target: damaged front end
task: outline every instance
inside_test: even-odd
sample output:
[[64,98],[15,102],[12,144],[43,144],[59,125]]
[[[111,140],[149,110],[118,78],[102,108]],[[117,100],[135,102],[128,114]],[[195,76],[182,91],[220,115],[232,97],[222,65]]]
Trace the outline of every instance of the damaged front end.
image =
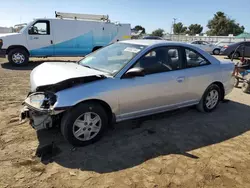
[[48,129],[60,124],[61,117],[63,112],[70,106],[64,107],[60,107],[53,108],[61,101],[57,101],[56,93],[63,90],[75,87],[80,85],[99,80],[106,78],[105,76],[101,75],[90,75],[92,76],[74,78],[70,78],[66,80],[61,81],[55,84],[49,84],[45,85],[37,86],[33,92],[29,93],[27,97],[23,103],[23,107],[21,111],[20,118],[22,122],[26,119],[29,119],[31,125],[35,130]]
[[[71,107],[69,106],[65,106],[65,101],[59,101],[58,93],[64,90],[70,90],[76,87],[92,82],[104,79],[106,77],[104,73],[100,71],[93,69],[88,68],[75,63],[55,62],[45,62],[32,70],[30,77],[31,93],[29,93],[27,97],[23,103],[23,108],[20,116],[22,121],[26,118],[30,119],[30,123],[34,129],[38,130],[50,128],[60,124],[61,118],[64,111]],[[69,96],[65,96],[63,100],[71,100]],[[74,105],[78,101],[71,101],[70,104]]]
[[56,102],[57,99],[55,94],[50,92],[36,92],[28,95],[23,104],[24,107],[22,108],[20,116],[21,121],[24,121],[26,118],[30,120],[30,123],[33,128],[37,130],[46,129],[52,128],[53,124],[58,120],[59,120],[58,113],[59,115],[60,111],[54,111],[53,106]]

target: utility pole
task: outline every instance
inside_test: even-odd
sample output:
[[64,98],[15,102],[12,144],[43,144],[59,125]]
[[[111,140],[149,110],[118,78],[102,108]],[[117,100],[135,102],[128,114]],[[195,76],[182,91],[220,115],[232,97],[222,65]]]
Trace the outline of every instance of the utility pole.
[[174,26],[176,22],[177,18],[173,18],[173,19],[172,32],[170,32],[174,34],[173,29],[174,31]]
[[173,20],[170,33],[170,38],[172,41],[172,34],[174,34],[173,29],[174,31],[174,25],[176,22],[177,18],[173,18]]

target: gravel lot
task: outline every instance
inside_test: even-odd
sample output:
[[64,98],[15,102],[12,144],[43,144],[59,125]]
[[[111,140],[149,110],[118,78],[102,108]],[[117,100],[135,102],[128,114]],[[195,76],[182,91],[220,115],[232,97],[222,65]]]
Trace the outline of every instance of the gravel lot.
[[[27,124],[19,124],[18,117],[22,101],[29,91],[29,77],[30,71],[45,60],[40,59],[30,62],[28,67],[20,68],[14,68],[7,63],[5,59],[0,59],[0,166],[0,187],[58,187],[62,188],[67,187],[114,187],[118,188],[129,187],[167,187],[171,188],[178,187],[188,187],[192,188],[199,187],[228,187],[250,187],[250,95],[244,93],[237,88],[227,97],[230,101],[226,103],[221,103],[215,112],[207,114],[198,112],[193,108],[188,108],[176,111],[150,116],[139,121],[128,121],[116,124],[114,130],[109,130],[101,141],[89,146],[80,148],[73,148],[65,142],[59,132],[55,130],[36,132]],[[37,148],[52,142],[55,141],[54,157],[44,155],[42,160],[35,156]],[[59,58],[66,61],[70,58]]]

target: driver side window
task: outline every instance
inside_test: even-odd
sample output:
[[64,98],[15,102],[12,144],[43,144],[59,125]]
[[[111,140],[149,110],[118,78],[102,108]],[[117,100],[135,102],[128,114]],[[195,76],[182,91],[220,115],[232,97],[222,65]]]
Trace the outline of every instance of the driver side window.
[[182,68],[182,64],[180,52],[179,48],[175,47],[160,47],[150,51],[137,61],[137,63],[132,67],[139,67],[144,69],[146,75],[147,74],[152,74],[170,71],[177,70]]
[[38,21],[29,28],[29,34],[32,35],[50,35],[50,30],[49,21]]
[[194,51],[189,49],[185,49],[186,56],[187,68],[197,67],[199,66],[208,65],[211,63],[209,62],[201,56],[201,55]]
[[205,41],[202,41],[202,45],[209,45],[209,43]]

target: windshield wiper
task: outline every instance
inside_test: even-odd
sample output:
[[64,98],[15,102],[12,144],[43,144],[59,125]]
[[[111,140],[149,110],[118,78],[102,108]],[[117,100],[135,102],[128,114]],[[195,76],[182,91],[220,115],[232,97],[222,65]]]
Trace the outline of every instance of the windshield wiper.
[[79,64],[81,65],[88,68],[93,69],[93,68],[87,65]]
[[82,66],[87,67],[87,68],[96,70],[102,72],[106,73],[111,74],[110,72],[102,70],[103,69],[100,69],[86,65],[83,64],[79,64]]

